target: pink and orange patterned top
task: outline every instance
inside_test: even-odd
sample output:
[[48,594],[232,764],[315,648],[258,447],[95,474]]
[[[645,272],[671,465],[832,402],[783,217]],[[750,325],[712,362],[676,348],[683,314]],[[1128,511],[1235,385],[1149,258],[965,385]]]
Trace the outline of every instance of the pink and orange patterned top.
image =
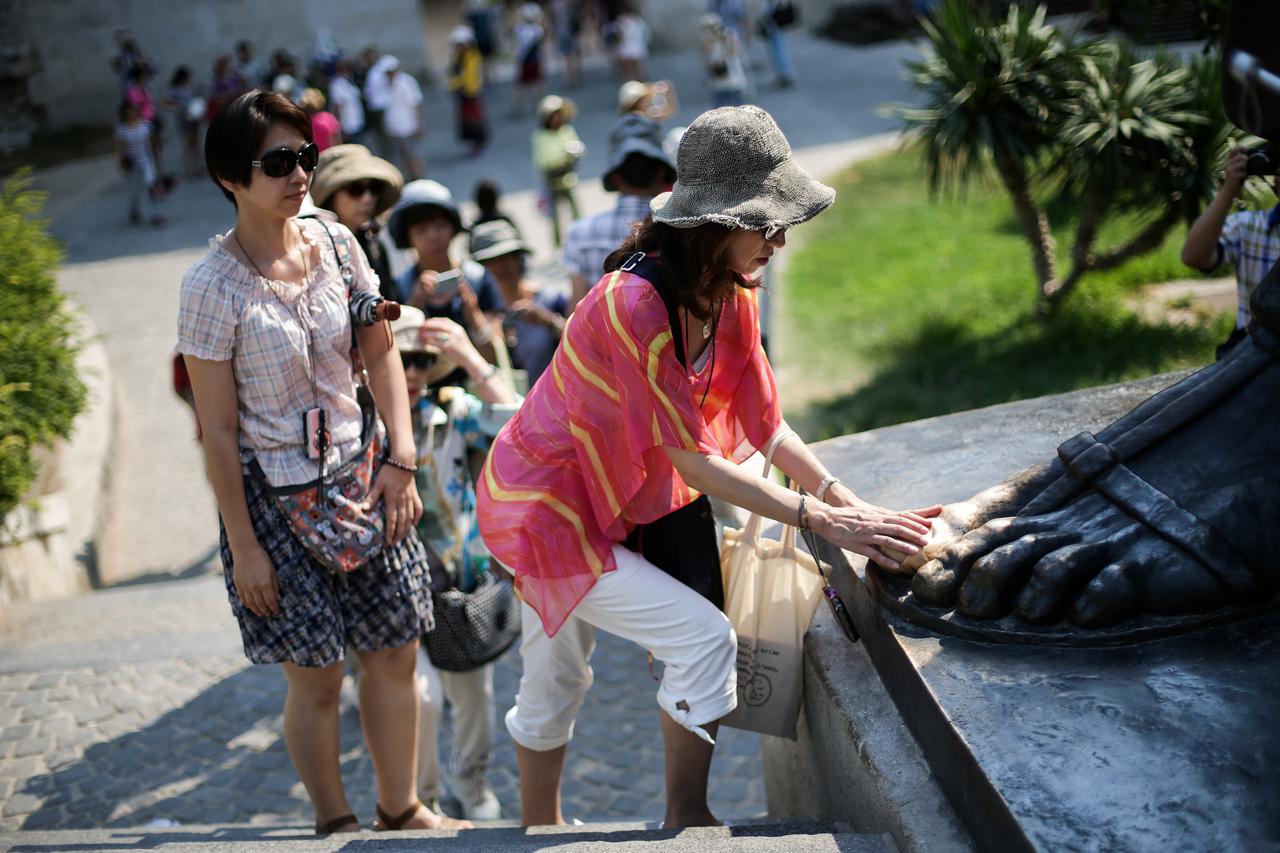
[[517,592],[540,616],[547,633],[553,636],[602,574],[615,569],[612,546],[623,541],[635,525],[651,522],[691,502],[698,495],[680,477],[662,448],[669,446],[741,462],[768,441],[783,421],[773,372],[762,349],[755,295],[744,288],[722,307],[715,339],[715,357],[700,369],[686,370],[676,357],[666,308],[656,289],[647,280],[628,272],[608,273],[576,307],[551,364],[494,443],[478,486],[478,521],[490,553],[515,571]]

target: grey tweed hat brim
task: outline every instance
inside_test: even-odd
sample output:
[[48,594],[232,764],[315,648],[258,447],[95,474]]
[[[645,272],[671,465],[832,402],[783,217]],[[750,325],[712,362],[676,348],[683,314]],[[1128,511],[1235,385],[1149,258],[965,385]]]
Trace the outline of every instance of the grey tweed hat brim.
[[734,228],[755,229],[794,227],[813,218],[833,204],[836,191],[811,177],[792,159],[790,146],[770,115],[756,106],[722,108],[704,113],[689,128],[682,139],[677,156],[677,178],[672,191],[658,195],[650,202],[654,220],[679,228],[690,228],[711,222]]

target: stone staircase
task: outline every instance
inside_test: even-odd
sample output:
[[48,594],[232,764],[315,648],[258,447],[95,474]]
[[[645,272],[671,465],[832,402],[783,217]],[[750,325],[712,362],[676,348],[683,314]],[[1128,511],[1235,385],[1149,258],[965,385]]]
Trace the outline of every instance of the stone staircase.
[[559,853],[581,853],[606,850],[610,853],[776,853],[889,853],[898,849],[889,835],[859,834],[838,823],[748,820],[717,827],[666,830],[651,822],[601,822],[570,826],[523,828],[510,821],[489,822],[467,831],[415,831],[382,835],[369,832],[316,838],[306,828],[235,825],[186,826],[177,828],[28,831],[0,835],[0,853],[104,850],[117,851],[164,851],[168,853],[213,853],[260,850],[276,853],[319,853],[323,851],[464,851],[468,853],[519,853],[552,849]]

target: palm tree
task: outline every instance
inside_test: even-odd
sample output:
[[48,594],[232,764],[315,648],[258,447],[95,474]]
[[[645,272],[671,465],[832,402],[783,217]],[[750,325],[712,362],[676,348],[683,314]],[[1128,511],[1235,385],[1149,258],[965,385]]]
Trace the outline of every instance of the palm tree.
[[[1217,98],[1218,63],[1206,57],[1188,64],[1165,52],[1141,59],[1129,48],[1110,41],[1077,42],[1045,22],[1045,10],[1011,6],[1002,24],[991,19],[984,4],[963,0],[945,0],[925,25],[924,59],[907,65],[912,82],[925,96],[924,107],[897,107],[893,110],[917,136],[933,190],[962,184],[993,169],[1009,194],[1022,235],[1030,247],[1038,291],[1038,314],[1053,317],[1084,275],[1112,267],[1157,247],[1190,206],[1211,194],[1208,168],[1220,151],[1227,127],[1220,110],[1209,102]],[[1048,218],[1035,192],[1054,190],[1075,200],[1079,210],[1066,276],[1059,276]],[[1138,232],[1117,246],[1099,250],[1095,244],[1105,218],[1122,210],[1150,214]]]
[[925,95],[925,107],[897,107],[892,110],[915,132],[924,155],[930,187],[935,191],[985,175],[993,165],[1012,201],[1020,230],[1030,246],[1036,276],[1041,285],[1056,279],[1055,249],[1046,214],[1033,195],[1032,175],[1055,147],[1072,60],[1071,44],[1059,30],[1046,24],[1043,6],[1033,11],[1012,4],[1002,25],[994,24],[985,4],[960,0],[944,0],[922,24],[925,34],[922,61],[906,63],[911,83]]

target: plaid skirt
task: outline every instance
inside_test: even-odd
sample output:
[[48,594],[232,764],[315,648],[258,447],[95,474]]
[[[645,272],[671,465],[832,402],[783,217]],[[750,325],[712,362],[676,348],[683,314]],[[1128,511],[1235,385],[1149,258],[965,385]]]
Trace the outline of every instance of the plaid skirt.
[[229,601],[239,624],[246,657],[254,663],[290,662],[303,667],[324,667],[341,661],[348,646],[362,652],[395,648],[414,642],[433,627],[427,553],[414,530],[396,546],[388,546],[355,572],[335,573],[313,559],[295,535],[286,516],[257,479],[247,474],[243,478],[247,505],[255,536],[276,568],[281,614],[265,618],[256,616],[241,603],[233,582],[233,561],[225,529],[220,520],[220,549]]

